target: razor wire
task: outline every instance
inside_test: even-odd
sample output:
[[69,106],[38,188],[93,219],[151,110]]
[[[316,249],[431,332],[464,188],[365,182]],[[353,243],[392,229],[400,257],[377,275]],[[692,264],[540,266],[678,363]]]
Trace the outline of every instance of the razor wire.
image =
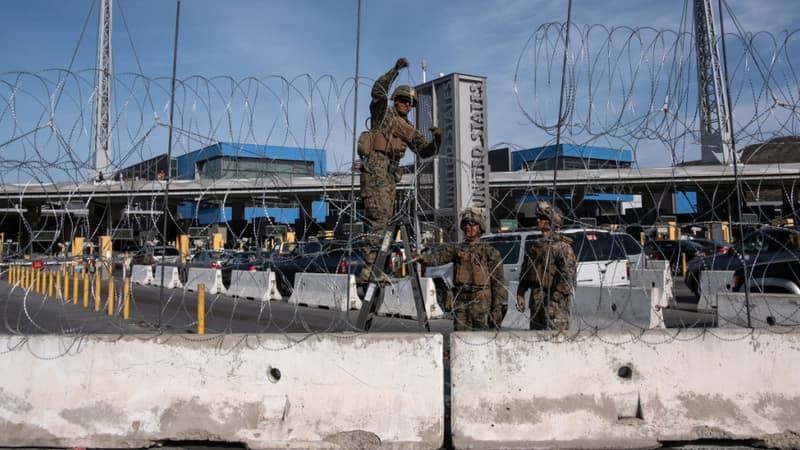
[[[271,224],[291,228],[298,241],[320,243],[319,251],[335,254],[341,241],[319,233],[363,220],[360,210],[352,211],[349,180],[358,167],[351,155],[355,114],[353,79],[338,80],[330,75],[267,76],[247,78],[188,76],[176,81],[173,156],[179,156],[219,143],[229,144],[239,162],[253,157],[249,145],[285,147],[307,152],[306,159],[322,150],[328,159],[325,176],[310,170],[290,176],[262,171],[254,178],[239,164],[221,178],[210,177],[210,167],[169,169],[173,189],[169,196],[196,205],[192,208],[170,209],[166,218],[159,214],[164,183],[152,173],[129,177],[122,170],[103,179],[91,179],[95,70],[51,69],[33,72],[12,72],[0,74],[0,195],[7,197],[0,219],[4,231],[4,282],[12,268],[29,267],[31,259],[43,259],[50,270],[38,272],[48,287],[4,283],[3,332],[17,334],[49,332],[76,335],[98,332],[187,333],[198,329],[197,292],[187,287],[171,289],[164,304],[152,303],[153,288],[134,284],[129,287],[129,319],[123,320],[123,282],[119,275],[139,246],[175,246],[174,237],[161,235],[162,219],[176,232],[190,226],[210,230],[216,223],[226,232],[228,251],[250,251],[258,258],[292,257],[253,239],[253,224],[206,220],[201,205],[218,216],[228,209],[248,207],[254,217],[268,217],[274,207],[296,208],[304,219],[284,225],[274,216]],[[710,192],[686,179],[688,163],[697,159],[700,139],[697,76],[692,32],[573,24],[567,57],[564,117],[557,118],[564,24],[550,23],[537,27],[521,50],[511,81],[517,107],[516,119],[525,124],[536,142],[505,142],[492,145],[521,149],[553,143],[558,122],[562,122],[561,143],[628,149],[634,154],[631,174],[662,166],[677,180],[671,190],[696,190],[699,202],[711,205],[738,201],[724,184]],[[776,140],[797,148],[799,83],[795,66],[800,47],[800,35],[796,31],[727,34],[735,140],[766,168],[794,163],[768,156],[766,163],[756,158]],[[290,274],[275,273],[280,298],[262,301],[221,294],[207,294],[205,308],[206,333],[227,333],[356,331],[357,312],[314,308],[291,302],[296,274],[308,272],[331,273],[338,269],[307,266]],[[111,126],[111,163],[118,171],[165,154],[171,79],[136,73],[114,75]],[[635,191],[621,173],[619,180],[593,189],[592,194],[621,194],[642,197],[624,210],[604,211],[606,225],[646,241],[655,241],[662,218],[663,191]],[[533,183],[516,190],[492,189],[492,223],[522,213],[514,199],[520,195],[552,195],[551,186]],[[782,190],[765,181],[745,183],[745,202],[766,198],[792,206],[785,218],[797,219],[796,181]],[[605,328],[630,329],[632,339],[639,339],[648,327],[621,319],[600,324],[575,315],[583,334],[565,333],[574,340]],[[76,236],[92,243],[95,254],[102,235],[109,235],[116,246],[109,256],[88,261],[70,246]],[[569,225],[595,227],[573,212],[589,202],[576,186],[565,201]],[[372,331],[416,331],[416,322],[403,317],[387,316],[378,321]],[[300,189],[314,189],[317,200],[327,203],[327,222],[311,221],[314,212]],[[704,326],[713,334],[716,320],[672,319],[673,339],[680,339],[681,327]],[[753,259],[772,245],[797,254],[799,242],[795,235],[787,241],[753,243]],[[398,201],[400,215],[435,205],[414,204],[411,190],[400,189]],[[586,302],[596,308],[611,307],[607,297],[613,286],[601,283]],[[74,275],[51,290],[53,272],[66,265],[82,267],[77,283]],[[81,311],[87,262],[98,264],[90,278],[88,311]],[[127,229],[143,233],[125,257],[122,234]],[[103,264],[111,268],[117,289],[109,295],[108,277],[94,284]],[[433,330],[452,330],[452,313],[441,311]],[[587,165],[572,168],[578,179],[593,179],[598,169]],[[652,305],[650,314],[662,321],[675,304]],[[799,311],[769,315],[780,323],[796,323]],[[437,279],[436,302],[440,309],[450,287]],[[412,165],[407,169],[414,178],[437,158],[420,161],[416,174]],[[681,284],[682,268],[673,263],[671,277]],[[363,238],[352,230],[340,239],[356,242]],[[180,267],[177,281],[186,286],[188,271]],[[708,219],[736,222],[710,211]],[[345,295],[330,284],[327,296]],[[397,279],[402,279],[402,261],[398,259]],[[369,88],[372,80],[364,77],[361,87]],[[657,246],[651,256],[664,259]],[[507,308],[513,315],[513,291]],[[164,323],[155,323],[160,309]],[[53,313],[59,328],[51,328]],[[455,161],[468,168],[470,161]]]

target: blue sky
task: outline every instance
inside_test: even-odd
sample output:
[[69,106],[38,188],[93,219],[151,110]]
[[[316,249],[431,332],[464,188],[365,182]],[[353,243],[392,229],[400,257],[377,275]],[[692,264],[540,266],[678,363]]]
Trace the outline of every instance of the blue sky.
[[[567,2],[530,0],[437,2],[412,0],[401,2],[363,0],[359,74],[365,78],[358,103],[360,124],[366,114],[369,82],[404,55],[412,64],[400,77],[402,83],[421,83],[420,61],[428,61],[428,78],[455,72],[487,76],[490,145],[505,142],[522,147],[544,145],[550,138],[527,121],[522,109],[536,109],[535,115],[556,117],[554,99],[559,79],[550,79],[548,108],[529,100],[541,94],[547,83],[540,80],[536,90],[526,91],[527,79],[542,69],[528,68],[526,43],[542,24],[565,21]],[[182,0],[177,78],[227,76],[237,79],[275,75],[290,79],[307,74],[312,81],[328,77],[341,87],[354,77],[356,46],[356,0],[300,0],[288,1],[246,0]],[[97,20],[94,0],[5,0],[0,31],[0,80],[15,84],[8,74],[71,67],[76,70],[94,67]],[[114,73],[143,72],[148,78],[167,77],[171,72],[175,1],[164,0],[114,0]],[[687,8],[683,0],[574,0],[573,21],[578,27],[597,23],[609,27],[643,27],[678,30]],[[344,168],[349,164],[351,116],[349,92],[335,94],[344,110],[324,115],[333,123],[327,136],[307,136],[308,118],[299,114],[290,126],[299,128],[293,135],[307,135],[287,142],[329,148],[329,168]],[[796,0],[732,0],[728,3],[747,32],[795,28],[800,21]],[[637,156],[644,165],[668,165],[671,161],[659,151],[643,152]],[[224,132],[214,125],[193,125],[198,131],[229,139],[248,134]],[[0,116],[0,143],[20,133],[8,127],[8,116]],[[627,145],[592,136],[575,139],[599,145]],[[116,135],[124,141],[125,134],[141,137],[136,127],[127,123]],[[160,150],[156,148],[125,157],[126,164]],[[683,145],[683,158],[692,159],[694,150]],[[521,59],[523,70],[515,86],[515,71]],[[165,118],[163,104],[154,107]],[[257,131],[255,140],[263,138],[265,132]],[[197,143],[184,141],[187,150]],[[726,31],[733,31],[734,26],[726,23]],[[91,11],[83,37],[83,25]],[[259,102],[274,101],[260,96]],[[213,84],[225,84],[219,77]],[[86,104],[84,97],[75,104]],[[131,145],[118,141],[120,147]]]

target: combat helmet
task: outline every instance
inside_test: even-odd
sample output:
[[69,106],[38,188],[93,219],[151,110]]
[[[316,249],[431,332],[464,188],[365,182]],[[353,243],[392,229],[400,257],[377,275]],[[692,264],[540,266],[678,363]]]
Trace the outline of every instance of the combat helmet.
[[540,201],[537,203],[537,207],[536,211],[537,217],[540,217],[549,221],[552,228],[558,228],[562,225],[563,219],[561,211],[557,207],[553,206],[550,202],[544,201]]
[[417,106],[417,97],[415,88],[411,86],[407,85],[400,85],[395,88],[391,98],[393,101],[398,97],[405,97],[410,99],[412,108]]
[[473,221],[478,223],[480,228],[480,233],[486,233],[487,229],[484,211],[484,208],[474,207],[468,207],[462,211],[460,219],[460,228],[463,229],[465,222]]

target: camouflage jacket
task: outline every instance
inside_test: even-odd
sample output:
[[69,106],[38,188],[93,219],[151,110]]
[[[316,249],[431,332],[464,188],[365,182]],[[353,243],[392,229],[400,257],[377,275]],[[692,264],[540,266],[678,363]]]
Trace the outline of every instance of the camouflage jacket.
[[375,139],[376,147],[387,147],[380,150],[398,160],[402,158],[407,147],[422,157],[433,156],[436,152],[436,146],[434,142],[429,142],[406,118],[399,115],[394,107],[390,107],[388,100],[388,93],[392,83],[397,77],[399,73],[394,67],[377,79],[372,88],[370,108],[370,130],[379,132],[383,139]]
[[475,245],[465,242],[448,245],[435,253],[421,256],[420,261],[427,265],[439,265],[453,262],[453,280],[457,292],[461,289],[468,288],[472,291],[488,290],[491,296],[491,302],[490,307],[495,317],[500,317],[500,313],[507,294],[504,283],[503,265],[500,253],[488,243],[479,241]]
[[575,287],[577,260],[572,247],[572,239],[563,235],[554,233],[550,238],[540,238],[531,246],[524,260],[521,270],[517,295],[524,295],[528,289],[549,292],[557,291],[562,294],[567,295],[571,293]]

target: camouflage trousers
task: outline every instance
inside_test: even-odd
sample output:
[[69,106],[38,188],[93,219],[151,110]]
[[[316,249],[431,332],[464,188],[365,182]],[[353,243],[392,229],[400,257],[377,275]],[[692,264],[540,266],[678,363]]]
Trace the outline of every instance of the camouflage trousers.
[[367,251],[365,255],[365,265],[360,275],[361,281],[368,281],[385,232],[394,213],[397,181],[390,167],[393,163],[385,155],[377,154],[369,158],[364,162],[360,179],[361,189],[361,196],[365,213]]
[[456,287],[456,294],[454,304],[454,331],[468,331],[491,330],[490,321],[490,302],[489,297],[480,293],[466,292],[458,292]]
[[529,305],[530,309],[530,330],[550,330],[565,331],[569,329],[570,313],[570,295],[557,291],[551,291],[548,299],[546,291],[540,289],[534,288],[531,296]]

